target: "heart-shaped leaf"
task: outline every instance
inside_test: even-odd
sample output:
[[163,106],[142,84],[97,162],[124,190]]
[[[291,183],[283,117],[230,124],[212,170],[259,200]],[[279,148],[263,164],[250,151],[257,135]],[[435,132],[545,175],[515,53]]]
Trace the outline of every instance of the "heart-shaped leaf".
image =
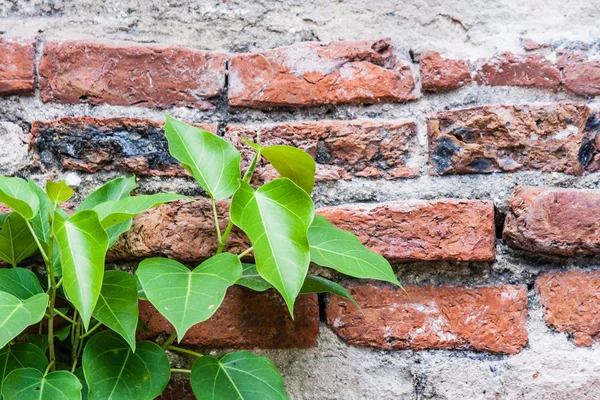
[[0,348],[4,347],[6,344],[18,335],[26,328],[31,325],[40,321],[43,317],[49,300],[48,295],[44,293],[36,295],[25,300],[21,300],[17,297],[9,293],[4,292],[0,292]]
[[195,396],[200,399],[255,400],[280,400],[289,399],[285,391],[283,380],[273,363],[267,358],[255,355],[247,351],[241,351],[228,354],[219,359],[211,356],[203,356],[194,363],[190,377],[190,382]]
[[309,194],[287,178],[278,178],[264,185],[255,192],[247,182],[241,182],[240,187],[233,197],[231,205],[231,220],[247,234],[253,244],[257,269],[260,274],[281,293],[292,315],[294,303],[306,276],[310,260],[307,232],[314,216],[314,206]]
[[361,308],[350,293],[342,286],[325,278],[317,276],[310,276],[309,274],[306,278],[300,293],[302,294],[319,293],[331,293],[349,300],[359,309]]
[[127,178],[123,177],[114,179],[101,186],[88,195],[80,204],[76,212],[92,209],[105,202],[110,201],[118,200],[128,196],[132,190],[136,188],[135,175]]
[[14,344],[0,349],[0,394],[2,391],[2,384],[7,375],[15,369],[24,368],[32,368],[42,373],[47,368],[48,364],[44,351],[34,344],[26,343],[16,343]]
[[235,283],[237,284],[251,289],[255,291],[262,292],[274,287],[264,279],[258,272],[255,265],[247,263],[242,263],[243,270],[242,277]]
[[108,201],[97,205],[94,209],[98,214],[100,220],[104,228],[108,228],[131,218],[150,209],[171,201],[183,199],[189,199],[189,197],[177,194],[169,193],[159,193],[159,194],[128,197],[118,200]]
[[77,213],[65,220],[62,215],[56,213],[53,229],[59,249],[65,291],[69,299],[80,313],[84,325],[87,330],[101,290],[104,272],[105,255],[108,247],[108,237],[101,225],[96,212],[91,210],[86,210]]
[[39,204],[39,212],[30,220],[35,234],[38,238],[45,246],[49,242],[50,230],[50,214],[53,209],[53,205],[45,192],[37,183],[30,179],[28,181],[28,185],[32,191],[37,196]]
[[308,232],[308,236],[310,244],[310,253],[311,261],[319,265],[334,269],[344,274],[357,278],[381,280],[400,285],[388,261],[380,255],[364,247],[358,238],[351,233],[335,227],[322,216],[316,216]]
[[46,186],[46,192],[50,200],[55,204],[61,204],[68,200],[73,196],[75,192],[68,186],[64,180],[60,182],[47,181]]
[[136,344],[135,339],[135,334],[138,321],[138,300],[137,285],[135,277],[125,272],[112,270],[105,272],[101,292],[95,309],[93,313],[94,318],[121,335],[129,344],[134,352]]
[[313,191],[316,168],[316,164],[313,158],[309,154],[302,150],[295,147],[280,145],[274,146],[261,147],[261,154],[266,158],[282,177],[289,178],[309,194]]
[[15,267],[23,260],[33,255],[38,251],[38,247],[25,219],[19,213],[13,212],[5,218],[0,231],[0,258]]
[[13,210],[20,214],[24,218],[28,220],[33,218],[38,213],[40,204],[39,199],[37,195],[25,180],[15,177],[0,176],[0,202],[3,203]]
[[68,371],[58,371],[49,373],[46,375],[36,369],[30,368],[21,368],[11,372],[6,378],[2,388],[2,394],[5,400],[74,400],[81,399],[81,392],[82,386],[79,380],[75,375]]
[[169,146],[170,154],[179,161],[198,183],[213,199],[220,200],[230,197],[237,189],[240,176],[240,153],[233,145],[216,135],[193,126],[176,120],[167,115],[164,130]]
[[0,292],[6,292],[11,294],[22,300],[28,299],[33,296],[44,292],[36,275],[32,271],[22,268],[2,268],[0,271]]
[[177,336],[180,342],[190,327],[211,317],[223,301],[227,288],[235,283],[240,277],[242,273],[242,268],[238,257],[230,253],[221,253],[203,262],[192,271],[179,262],[163,258],[153,258],[142,261],[136,273],[140,281],[146,296],[157,309],[162,314],[172,323],[177,332]]
[[146,341],[138,343],[136,351],[132,351],[128,343],[117,333],[110,331],[104,331],[93,336],[89,341],[84,349],[82,361],[85,378],[89,387],[89,400],[120,399],[151,400],[160,395],[168,383],[171,375],[168,357],[160,347],[154,343]]

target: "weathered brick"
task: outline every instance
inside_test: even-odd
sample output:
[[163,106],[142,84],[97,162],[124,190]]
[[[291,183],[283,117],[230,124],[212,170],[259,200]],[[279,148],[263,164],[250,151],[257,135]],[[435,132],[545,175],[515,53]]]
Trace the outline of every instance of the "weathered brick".
[[[282,299],[275,291],[257,292],[238,286],[233,286],[228,290],[225,300],[217,311],[209,320],[191,327],[180,343],[217,349],[264,348],[278,349],[299,348],[315,347],[320,324],[318,299],[316,294],[299,296],[294,307],[294,319],[293,321]],[[152,332],[143,334],[145,338],[154,337],[159,334],[170,334],[175,329],[148,301],[140,301],[140,317]]]
[[34,88],[34,67],[35,51],[33,42],[23,43],[8,41],[0,38],[0,95],[32,93]]
[[353,232],[368,247],[392,261],[429,260],[474,261],[491,261],[495,259],[494,210],[492,202],[469,200],[442,200],[438,201],[410,201],[386,203],[374,205],[339,206],[320,209],[318,213],[340,228]]
[[595,341],[600,339],[600,271],[576,271],[556,272],[543,275],[536,280],[536,290],[540,297],[545,313],[545,320],[551,327],[561,332],[567,332],[579,346],[591,346]]
[[260,108],[275,106],[307,106],[323,104],[362,103],[376,103],[382,101],[409,101],[417,97],[414,92],[415,84],[409,65],[395,57],[393,46],[389,39],[358,41],[340,41],[327,44],[315,43],[303,43],[256,53],[237,54],[231,57],[229,72],[229,105]]
[[107,104],[129,106],[158,107],[185,106],[201,109],[214,108],[210,100],[221,94],[224,88],[226,55],[175,47],[156,47],[133,45],[108,44],[78,41],[50,42],[46,44],[39,67],[41,97],[44,102]]
[[[317,162],[316,181],[347,179],[354,177],[367,177],[392,179],[418,176],[418,168],[411,164],[414,150],[417,146],[416,125],[412,122],[374,121],[317,121],[315,122],[296,122],[254,127],[237,125],[228,125],[225,137],[242,151],[244,168],[252,161],[253,153],[242,140],[243,136],[264,145],[291,145],[307,151]],[[268,179],[278,176],[275,170],[263,161],[257,172],[257,176],[263,179]]]
[[590,111],[585,125],[584,136],[578,155],[578,161],[586,171],[596,171],[600,170],[600,116],[598,112],[594,111]]
[[441,91],[459,88],[472,82],[470,63],[466,60],[460,60],[446,59],[441,57],[439,53],[432,51],[424,52],[420,57],[420,69],[422,88],[428,91]]
[[527,287],[515,285],[488,287],[461,287],[405,286],[406,294],[402,289],[376,283],[352,283],[348,289],[363,310],[358,310],[352,303],[342,298],[332,297],[326,307],[327,325],[349,344],[388,350],[458,349],[483,350],[492,352],[514,354],[520,352],[527,342]]
[[[170,176],[179,175],[187,176],[187,173],[176,160],[169,155],[167,142],[162,129],[163,123],[145,119],[129,118],[110,118],[68,117],[57,120],[47,121],[35,121],[32,126],[32,145],[38,155],[38,161],[45,166],[57,162],[64,170],[80,170],[91,173],[99,171],[118,170],[153,176],[162,175]],[[213,132],[217,131],[217,124],[197,124],[200,128]]]
[[572,62],[565,66],[563,73],[563,83],[568,89],[577,94],[588,96],[595,96],[600,95],[600,60],[589,60],[591,61]]
[[481,85],[504,86],[530,86],[550,88],[557,88],[561,81],[561,77],[559,69],[551,62],[538,54],[519,54],[505,53],[496,57],[480,59],[474,63],[475,71],[475,81]]
[[600,212],[600,192],[594,191],[519,186],[514,190],[509,203],[510,209],[505,222],[503,236],[509,245],[513,247],[535,252],[567,256],[582,255],[592,255],[600,253],[600,223],[598,219]]
[[538,170],[548,172],[560,172],[576,175],[583,173],[584,167],[579,159],[580,150],[584,142],[584,129],[588,115],[588,107],[582,103],[553,103],[542,105],[499,105],[481,106],[468,109],[444,111],[428,115],[427,121],[429,141],[429,155],[431,166],[431,173],[440,175],[449,174],[505,172],[520,170]]
[[526,51],[533,51],[538,50],[542,48],[550,47],[551,46],[547,43],[541,43],[530,38],[523,38],[521,42],[522,48]]

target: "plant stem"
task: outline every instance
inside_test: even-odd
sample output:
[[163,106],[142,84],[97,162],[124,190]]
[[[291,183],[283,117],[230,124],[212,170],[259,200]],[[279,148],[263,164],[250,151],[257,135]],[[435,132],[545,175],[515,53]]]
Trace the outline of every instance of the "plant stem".
[[186,349],[173,346],[172,347],[171,345],[167,347],[167,349],[195,356],[199,358],[204,356],[202,354],[195,352],[191,350]]
[[76,325],[77,325],[77,322],[76,322],[72,319],[58,310],[59,309],[54,309],[54,313],[59,316],[71,323],[71,324]]
[[164,343],[162,346],[163,350],[165,350],[169,347],[170,347],[173,342],[175,339],[177,334],[175,330]]
[[55,359],[54,336],[54,324],[55,304],[57,289],[54,273],[53,258],[52,251],[53,253],[53,240],[54,240],[52,232],[50,234],[48,249],[48,261],[46,263],[50,288],[48,293],[50,298],[48,310],[50,317],[48,321],[48,334],[49,356],[49,361],[52,365],[52,371],[54,371],[55,367],[54,363]]
[[243,180],[248,183],[249,183],[252,177],[256,167],[257,163],[260,158],[260,151],[257,151],[251,163],[245,173],[243,177]]
[[238,255],[239,260],[240,259],[247,255],[248,254],[254,250],[253,246],[251,246],[251,247],[247,249]]
[[[39,249],[43,259],[47,266],[48,262],[49,264],[48,258],[33,228],[29,220],[25,220],[26,224],[28,227]],[[49,251],[51,251],[51,248],[49,248]]]
[[75,329],[74,343],[72,349],[71,355],[72,365],[71,372],[74,372],[76,368],[78,359],[79,349],[81,345],[81,339],[82,321],[80,316],[77,317],[77,322],[73,329]]
[[44,373],[44,376],[46,376],[50,370],[50,369],[54,367],[54,363],[56,362],[52,361],[48,364],[48,365]]
[[80,336],[80,340],[81,340],[88,336],[92,333],[103,324],[99,322],[94,326],[94,327],[88,330],[88,331],[84,333]]
[[191,370],[185,369],[183,369],[171,368],[171,372],[174,373],[184,373],[191,374]]
[[211,201],[215,226],[219,244],[222,242],[222,238],[220,230],[219,221],[217,212],[216,207],[216,203],[213,197],[211,197]]
[[226,242],[233,227],[233,223],[230,219],[225,231],[223,235],[218,248],[216,254],[220,254],[223,250]]

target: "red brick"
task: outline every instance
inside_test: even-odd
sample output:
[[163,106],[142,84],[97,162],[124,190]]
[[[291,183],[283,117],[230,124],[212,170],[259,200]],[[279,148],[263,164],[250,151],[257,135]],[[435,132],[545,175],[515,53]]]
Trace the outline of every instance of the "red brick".
[[509,205],[510,211],[506,218],[503,235],[508,244],[513,247],[535,252],[567,256],[586,255],[592,255],[600,253],[600,223],[598,219],[600,212],[600,192],[581,190],[518,186],[512,194]]
[[[316,181],[327,181],[363,177],[393,179],[418,176],[418,168],[409,164],[417,146],[416,125],[412,122],[378,121],[318,121],[286,123],[256,127],[233,125],[228,125],[225,137],[242,151],[244,169],[251,161],[254,152],[241,140],[244,136],[263,145],[291,145],[307,151],[317,162]],[[263,161],[262,168],[257,169],[257,175],[263,179],[268,179],[278,176],[272,167],[263,168],[268,164]]]
[[[229,289],[223,304],[209,320],[191,327],[182,341],[183,344],[219,349],[267,348],[272,349],[307,348],[315,347],[320,324],[317,294],[299,296],[294,307],[295,320],[292,320],[282,299],[275,291],[257,292],[238,286],[234,286]],[[170,335],[173,331],[172,325],[147,301],[140,301],[140,317],[153,333],[145,333],[143,337],[154,337],[160,334]]]
[[44,102],[107,104],[127,106],[160,107],[183,106],[205,109],[214,108],[210,100],[221,94],[224,88],[226,55],[175,47],[156,47],[133,45],[108,44],[78,41],[50,42],[46,44],[39,68],[41,97]]
[[538,49],[549,47],[549,44],[545,43],[541,43],[534,40],[530,38],[524,38],[521,43],[524,50],[527,51],[531,51],[540,50]]
[[315,43],[303,43],[257,53],[238,54],[231,57],[229,72],[229,105],[260,108],[275,106],[309,106],[323,104],[366,103],[376,103],[382,101],[404,101],[416,99],[414,79],[408,63],[395,58],[393,46],[389,39],[359,41],[340,41],[327,44]]
[[545,313],[545,320],[550,326],[560,332],[565,332],[572,336],[577,346],[590,346],[600,339],[600,271],[569,271],[549,273],[538,278],[536,282],[536,290],[540,297]]
[[546,59],[542,55],[534,54],[519,55],[510,53],[504,53],[504,54],[491,58],[480,59],[475,62],[475,81],[481,85],[504,86],[532,86],[550,88],[557,88],[561,80],[560,71],[553,63]]
[[338,227],[353,232],[368,247],[392,261],[431,260],[474,261],[493,261],[495,257],[494,208],[492,202],[469,200],[441,200],[437,201],[412,201],[385,203],[374,205],[362,205],[329,207],[318,210],[318,214],[322,215]]
[[[37,159],[42,164],[51,164],[56,161],[64,170],[81,170],[89,173],[116,170],[130,172],[140,175],[159,176],[190,176],[177,161],[169,155],[167,142],[162,129],[163,123],[145,119],[131,118],[110,118],[68,117],[57,120],[47,121],[35,121],[32,125],[32,145],[38,155]],[[215,132],[219,127],[215,124],[195,124],[202,129]]]
[[464,349],[512,354],[519,353],[527,342],[527,291],[525,286],[512,285],[491,287],[460,287],[406,286],[406,293],[398,288],[372,283],[352,283],[348,289],[362,309],[362,313],[350,302],[342,298],[332,297],[326,307],[327,325],[350,345],[379,348],[385,350]]
[[446,59],[441,57],[439,53],[432,51],[424,52],[420,57],[420,67],[421,81],[423,90],[432,91],[441,91],[459,88],[472,82],[470,63],[466,60],[460,60]]
[[584,131],[589,110],[584,103],[552,103],[543,105],[491,105],[459,110],[444,111],[428,115],[427,121],[429,141],[429,157],[431,165],[431,174],[443,175],[448,174],[505,172],[521,170],[538,170],[546,172],[561,172],[574,175],[583,174],[584,168],[579,159],[580,149],[584,143]]
[[22,43],[4,40],[0,37],[0,95],[33,93],[34,87],[34,68],[35,50],[33,42],[26,43]]
[[573,62],[566,65],[563,71],[563,83],[568,89],[577,94],[588,96],[595,96],[600,95],[600,60],[590,60],[592,61],[578,62]]

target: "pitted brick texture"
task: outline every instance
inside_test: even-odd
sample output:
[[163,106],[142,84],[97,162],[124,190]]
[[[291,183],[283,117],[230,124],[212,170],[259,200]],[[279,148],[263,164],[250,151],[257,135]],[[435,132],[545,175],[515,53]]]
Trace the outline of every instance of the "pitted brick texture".
[[506,242],[513,247],[535,252],[567,256],[594,255],[600,253],[600,223],[598,217],[600,210],[600,192],[570,189],[557,189],[537,187],[517,187],[513,193],[510,202],[510,212],[506,218],[503,235]]
[[[357,121],[332,121],[298,122],[261,126],[228,125],[225,138],[237,146],[243,154],[244,167],[250,164],[254,154],[241,138],[246,137],[262,145],[288,145],[300,148],[310,154],[317,162],[316,181],[333,181],[355,177],[381,178],[392,179],[414,177],[418,175],[418,170],[413,161],[417,144],[416,126],[414,122],[394,121],[380,121],[361,120]],[[274,169],[263,160],[256,174],[264,180],[279,176]]]
[[0,37],[0,95],[33,93],[34,87],[34,66],[35,50],[33,41],[28,43],[4,40]]
[[111,44],[77,41],[51,42],[45,44],[39,67],[41,98],[45,102],[107,104],[127,106],[157,107],[186,106],[202,109],[209,109],[214,107],[210,100],[221,94],[224,88],[226,55],[175,47],[159,47]]
[[422,88],[427,91],[440,91],[454,89],[461,87],[472,82],[471,71],[471,67],[468,61],[464,60],[455,60],[442,58],[439,53],[433,51],[429,51],[422,54],[420,58],[420,68]]
[[416,99],[414,79],[408,63],[400,60],[395,56],[393,46],[389,38],[379,40],[349,41],[332,42],[328,44],[314,43],[303,43],[257,53],[250,53],[233,55],[230,61],[229,76],[229,105],[258,108],[278,106],[309,106],[322,104],[367,103],[376,103],[382,101],[406,101]]
[[516,354],[526,345],[528,339],[526,327],[527,313],[527,291],[525,286],[513,285],[490,287],[451,287],[405,286],[406,294],[402,289],[374,283],[357,283],[349,285],[349,290],[360,306],[362,313],[350,302],[342,298],[332,297],[326,309],[328,326],[349,344],[389,350],[460,349],[482,350],[499,353]]
[[479,85],[504,86],[531,86],[549,88],[557,88],[561,81],[561,77],[559,69],[551,62],[541,55],[535,54],[529,54],[523,55],[510,53],[506,53],[495,57],[482,59],[477,60],[474,64],[475,72],[475,80]]

